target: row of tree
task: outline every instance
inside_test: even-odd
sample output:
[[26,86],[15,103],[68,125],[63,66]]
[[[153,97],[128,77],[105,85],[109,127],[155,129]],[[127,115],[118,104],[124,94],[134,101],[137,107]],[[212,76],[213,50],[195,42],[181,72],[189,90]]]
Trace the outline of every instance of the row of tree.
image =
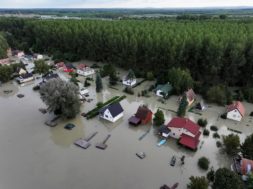
[[1,32],[0,34],[0,59],[5,58],[6,58],[7,54],[8,44],[3,34]]
[[31,47],[33,51],[51,54],[65,59],[74,60],[82,58],[112,63],[124,68],[135,68],[134,72],[141,71],[148,71],[152,70],[155,75],[160,75],[161,70],[167,70],[172,67],[188,68],[194,80],[198,82],[199,86],[214,86],[221,83],[233,86],[252,86],[253,72],[253,21],[209,20],[196,22],[192,21],[171,21],[147,20],[143,21],[131,20],[112,21],[92,20],[48,20],[16,19],[0,18],[0,27],[5,33],[6,38],[11,46],[29,51]]

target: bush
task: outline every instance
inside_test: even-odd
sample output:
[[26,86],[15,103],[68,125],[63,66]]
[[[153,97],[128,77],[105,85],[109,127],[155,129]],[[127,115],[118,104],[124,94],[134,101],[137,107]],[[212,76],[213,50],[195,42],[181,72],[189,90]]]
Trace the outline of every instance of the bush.
[[198,120],[198,125],[202,127],[206,127],[207,123],[208,123],[206,119],[202,119],[202,118]]
[[216,132],[217,133],[213,133],[213,138],[220,138],[220,135]]
[[156,113],[154,115],[153,122],[154,120],[154,125],[158,126],[162,126],[160,125],[164,124],[165,119],[164,118],[164,114],[162,110],[158,109]]
[[222,119],[227,119],[227,114],[225,113],[220,116]]
[[208,170],[210,162],[209,161],[206,157],[201,157],[198,161],[198,166],[202,169],[204,170]]
[[240,146],[240,139],[238,135],[232,134],[227,135],[229,136],[224,136],[223,138],[223,142],[225,149],[227,153],[227,154],[232,155],[234,155],[238,153]]
[[222,147],[222,144],[219,140],[218,142],[217,140],[216,145],[218,148]]
[[213,170],[213,166],[211,169],[207,174],[207,176],[206,176],[209,182],[213,182],[215,178],[215,171]]
[[84,83],[84,87],[89,87],[91,85],[88,81],[88,78],[87,78]]
[[208,129],[204,129],[203,134],[205,136],[209,136],[210,132]]
[[134,93],[133,89],[131,87],[127,87],[122,91],[128,94],[133,95]]
[[218,131],[218,127],[214,125],[213,124],[210,128],[210,130],[214,131]]
[[99,102],[95,105],[98,107],[102,107],[103,105],[103,103],[101,102]]
[[90,67],[95,69],[96,68],[100,68],[100,66],[95,63],[90,66]]
[[155,79],[154,78],[153,72],[147,72],[146,76],[147,80],[151,81]]

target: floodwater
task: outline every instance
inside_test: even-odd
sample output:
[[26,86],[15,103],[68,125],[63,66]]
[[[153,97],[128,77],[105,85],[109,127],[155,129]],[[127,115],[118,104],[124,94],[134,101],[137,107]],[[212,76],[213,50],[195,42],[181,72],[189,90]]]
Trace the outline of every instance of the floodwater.
[[[157,97],[150,93],[151,98],[137,97],[138,92],[149,87],[152,82],[146,82],[135,88],[136,94],[128,97],[120,103],[125,110],[123,119],[113,124],[101,120],[97,117],[87,121],[84,117],[78,116],[72,120],[61,120],[54,129],[43,124],[51,116],[39,112],[38,108],[46,108],[39,96],[38,92],[34,92],[32,88],[38,80],[23,86],[19,86],[15,82],[5,84],[0,87],[0,149],[1,153],[0,160],[0,188],[7,189],[87,189],[158,189],[162,184],[172,185],[176,182],[180,183],[178,189],[185,189],[191,175],[198,176],[207,174],[198,168],[197,163],[198,159],[203,156],[207,156],[214,168],[230,166],[230,159],[220,150],[216,146],[216,139],[212,138],[212,130],[209,137],[201,137],[202,147],[195,153],[177,145],[175,139],[169,139],[165,145],[160,147],[156,145],[159,140],[153,127],[149,134],[140,141],[138,140],[152,125],[145,125],[135,128],[128,125],[128,118],[135,112],[139,105],[146,104],[155,112],[158,107],[166,109],[177,110],[177,97],[173,96],[163,104],[157,101]],[[241,124],[236,124],[232,121],[217,119],[218,115],[226,109],[212,105],[202,116],[192,113],[186,115],[196,122],[200,117],[207,118],[209,122],[208,127],[214,124],[219,127],[219,135],[232,133],[226,127],[244,132],[238,136],[243,140],[248,135],[252,133],[251,119],[247,116]],[[108,77],[103,80],[105,90],[100,95],[95,93],[95,82],[89,87],[91,103],[84,103],[81,108],[83,113],[91,110],[97,102],[106,100],[116,95],[123,95],[121,84],[115,87],[119,90],[107,88]],[[87,136],[94,131],[98,131],[97,135],[91,140],[92,146],[86,150],[82,149],[72,144],[76,139]],[[95,148],[95,144],[103,140],[108,134],[112,135],[107,143],[108,147],[105,151]],[[147,155],[146,159],[141,160],[134,154],[143,150]],[[166,123],[175,115],[173,112],[164,110],[166,118]],[[178,158],[175,167],[168,165],[173,154]],[[70,122],[77,126],[70,131],[64,129],[64,125]],[[186,156],[185,165],[181,166],[179,160],[182,155]],[[252,105],[245,103],[248,113],[253,110]],[[3,90],[13,90],[12,94],[4,94]],[[20,93],[26,96],[20,99],[15,96]],[[63,73],[61,76],[67,77]]]

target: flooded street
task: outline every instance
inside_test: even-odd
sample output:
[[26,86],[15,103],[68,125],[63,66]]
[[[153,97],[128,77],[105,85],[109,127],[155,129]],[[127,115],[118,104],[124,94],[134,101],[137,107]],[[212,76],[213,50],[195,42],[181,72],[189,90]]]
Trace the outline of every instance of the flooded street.
[[[177,96],[172,96],[163,104],[157,101],[157,97],[151,92],[151,98],[137,97],[138,91],[149,88],[151,83],[148,81],[135,88],[136,93],[132,96],[128,95],[121,103],[124,110],[124,117],[114,124],[101,120],[97,117],[87,120],[79,115],[74,120],[61,120],[57,126],[52,129],[43,123],[49,118],[49,114],[43,114],[37,110],[46,107],[39,97],[39,93],[31,90],[37,81],[24,86],[18,86],[15,82],[4,84],[0,88],[0,118],[1,122],[0,129],[0,188],[5,189],[82,189],[158,189],[162,184],[172,185],[178,181],[180,189],[185,189],[191,175],[198,176],[207,174],[196,166],[198,159],[203,156],[208,157],[214,168],[230,166],[230,159],[216,147],[216,140],[211,135],[215,132],[211,131],[209,137],[201,136],[202,147],[197,152],[193,152],[177,145],[175,139],[169,139],[164,146],[156,147],[159,140],[153,127],[150,133],[140,141],[139,139],[152,125],[144,125],[137,127],[130,127],[127,119],[135,113],[139,105],[147,104],[154,113],[158,107],[177,111]],[[243,132],[239,135],[242,142],[253,130],[251,119],[247,116],[243,122],[239,124],[232,121],[217,119],[219,114],[225,111],[224,107],[213,106],[204,112],[202,116],[192,113],[187,113],[189,118],[196,121],[201,117],[208,120],[208,128],[212,125],[218,125],[220,135],[232,133],[227,127]],[[119,90],[107,88],[108,77],[103,80],[105,90],[100,94],[96,95],[94,83],[89,87],[91,102],[82,104],[81,112],[86,112],[94,108],[97,102],[105,101],[116,95],[123,96],[121,83],[115,87]],[[86,151],[72,144],[76,139],[86,137],[95,131],[99,133],[91,140],[92,144]],[[103,141],[107,134],[113,135],[107,142],[108,147],[105,151],[95,148],[95,144]],[[166,118],[166,124],[176,114],[172,112],[164,110]],[[173,154],[178,158],[175,167],[168,165]],[[141,151],[148,155],[145,159],[141,160],[134,154]],[[77,126],[70,131],[63,128],[66,123],[72,123]],[[247,115],[253,110],[252,105],[245,103]],[[182,155],[186,155],[185,165],[180,166],[180,159]],[[25,98],[18,98],[16,94],[24,94]],[[13,90],[8,94],[4,94],[3,90]]]

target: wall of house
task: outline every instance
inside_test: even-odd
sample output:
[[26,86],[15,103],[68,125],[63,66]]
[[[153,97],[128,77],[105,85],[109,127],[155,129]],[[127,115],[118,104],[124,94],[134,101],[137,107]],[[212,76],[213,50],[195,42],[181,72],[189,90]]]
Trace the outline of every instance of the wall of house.
[[146,124],[150,122],[152,119],[152,113],[151,112],[147,114],[149,115],[146,116],[146,119],[142,120],[142,124]]
[[241,121],[242,117],[238,110],[236,109],[227,113],[227,118],[233,120],[237,121]]
[[161,90],[157,90],[156,93],[157,96],[162,97],[163,97],[163,94]]
[[174,138],[179,139],[183,132],[183,130],[184,129],[180,128],[169,127],[170,130],[171,128],[171,132],[170,136]]
[[107,108],[104,112],[104,114],[103,114],[99,117],[103,117],[102,118],[107,120],[113,122],[113,118],[109,110]]
[[136,84],[136,79],[132,79],[134,80],[123,80],[123,84],[127,86],[132,86]]
[[77,69],[77,74],[84,76],[88,76],[93,74],[96,72],[92,69],[84,70]]
[[116,122],[118,120],[122,117],[123,117],[123,112],[120,114],[114,118],[113,118],[112,122]]

